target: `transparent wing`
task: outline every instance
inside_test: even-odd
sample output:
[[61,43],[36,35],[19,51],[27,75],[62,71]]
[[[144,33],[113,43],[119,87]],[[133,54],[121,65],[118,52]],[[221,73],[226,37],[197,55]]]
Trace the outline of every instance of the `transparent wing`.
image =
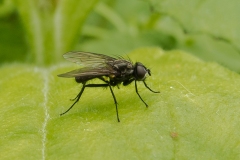
[[106,62],[110,63],[117,59],[115,59],[115,58],[101,54],[86,52],[76,51],[78,52],[69,52],[64,54],[63,57],[67,60],[76,63],[85,67],[104,67],[108,64]]
[[84,78],[91,77],[91,79],[94,78],[101,76],[108,76],[112,74],[115,74],[116,71],[110,69],[105,67],[103,68],[93,68],[91,67],[89,68],[86,67],[84,68],[73,70],[69,72],[58,75],[60,77],[64,77],[68,78],[75,77],[80,77],[84,79]]

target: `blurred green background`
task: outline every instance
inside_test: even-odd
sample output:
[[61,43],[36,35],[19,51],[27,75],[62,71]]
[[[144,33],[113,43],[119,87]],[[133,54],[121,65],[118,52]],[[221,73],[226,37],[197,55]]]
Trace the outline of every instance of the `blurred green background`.
[[234,0],[230,2],[225,0],[180,0],[118,0],[55,0],[0,0],[0,64],[3,64],[15,62],[35,64],[41,66],[51,65],[60,61],[63,61],[62,54],[71,50],[77,50],[101,53],[111,55],[118,55],[125,54],[137,48],[148,47],[160,47],[166,50],[172,50],[177,49],[186,51],[206,61],[215,61],[228,68],[236,72],[240,73],[240,23],[239,19],[240,11],[240,1]]
[[[112,157],[120,159],[157,159],[204,159],[240,159],[239,126],[239,75],[233,72],[240,73],[240,23],[239,19],[240,11],[240,1],[214,0],[91,0],[0,0],[0,93],[1,97],[0,154],[2,159],[82,159],[88,157],[98,159],[113,159]],[[79,91],[81,86],[72,80],[58,78],[57,75],[75,68],[71,63],[67,63],[62,56],[66,51],[77,50],[100,53],[110,55],[123,55],[129,53],[132,59],[141,61],[151,67],[153,74],[148,83],[152,89],[161,91],[161,94],[152,94],[145,88],[143,84],[139,85],[139,91],[150,107],[146,109],[135,93],[134,86],[116,88],[114,92],[118,100],[121,123],[117,123],[113,101],[110,92],[100,89],[87,90],[80,103],[67,116],[59,117],[72,103],[69,99],[74,98]],[[206,61],[218,62],[222,67],[215,63],[206,63],[193,56],[198,57]]]

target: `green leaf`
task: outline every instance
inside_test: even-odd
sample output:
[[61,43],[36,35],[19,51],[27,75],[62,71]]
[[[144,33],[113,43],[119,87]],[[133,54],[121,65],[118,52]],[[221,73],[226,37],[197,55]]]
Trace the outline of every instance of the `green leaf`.
[[[239,106],[240,102],[239,97],[240,79],[239,75],[214,63],[206,63],[186,53],[179,51],[164,52],[163,50],[155,48],[146,48],[133,51],[129,56],[133,62],[139,61],[151,69],[153,75],[146,80],[150,88],[161,91],[158,95],[147,90],[142,83],[138,82],[139,92],[148,105],[147,109],[135,92],[134,85],[115,87],[114,92],[119,105],[120,124],[117,121],[114,103],[109,89],[95,88],[87,88],[80,100],[68,113],[60,117],[59,114],[67,110],[73,102],[68,100],[77,95],[81,88],[81,84],[77,84],[73,79],[56,77],[59,74],[78,67],[69,63],[61,64],[47,68],[42,68],[21,64],[15,64],[0,66],[0,93],[1,99],[0,114],[0,151],[1,159],[240,159],[239,117],[240,113]],[[89,81],[93,83],[98,81]]]

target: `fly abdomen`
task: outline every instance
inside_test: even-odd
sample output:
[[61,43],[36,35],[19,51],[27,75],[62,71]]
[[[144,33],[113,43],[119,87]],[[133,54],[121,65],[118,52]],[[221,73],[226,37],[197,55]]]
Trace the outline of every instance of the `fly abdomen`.
[[91,76],[89,75],[87,76],[75,77],[75,81],[78,83],[80,83],[85,82],[94,78],[96,78],[96,76]]

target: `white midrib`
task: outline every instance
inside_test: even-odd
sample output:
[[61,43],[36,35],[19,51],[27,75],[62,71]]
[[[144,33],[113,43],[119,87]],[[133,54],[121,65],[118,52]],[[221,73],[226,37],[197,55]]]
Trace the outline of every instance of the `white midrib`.
[[45,160],[46,158],[46,141],[47,141],[46,139],[47,133],[46,129],[49,118],[48,107],[47,105],[48,101],[49,84],[49,80],[48,71],[44,69],[42,69],[43,82],[43,87],[42,91],[44,98],[43,96],[44,100],[43,103],[44,115],[44,119],[42,127],[42,159]]

